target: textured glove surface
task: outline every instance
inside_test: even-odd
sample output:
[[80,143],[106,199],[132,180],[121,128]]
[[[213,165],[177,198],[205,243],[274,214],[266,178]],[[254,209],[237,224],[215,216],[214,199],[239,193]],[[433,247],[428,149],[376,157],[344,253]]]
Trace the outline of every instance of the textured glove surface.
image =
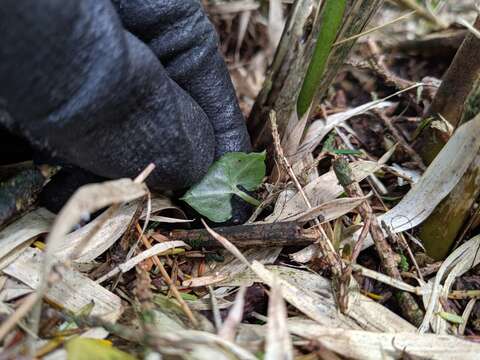
[[4,0],[0,9],[0,97],[13,120],[2,125],[21,134],[37,147],[48,150],[52,155],[92,173],[106,178],[133,177],[152,161],[157,167],[147,182],[155,189],[182,189],[200,180],[215,157],[229,151],[249,151],[250,145],[245,126],[226,67],[217,48],[217,36],[197,0],[117,0],[112,3],[108,0]]

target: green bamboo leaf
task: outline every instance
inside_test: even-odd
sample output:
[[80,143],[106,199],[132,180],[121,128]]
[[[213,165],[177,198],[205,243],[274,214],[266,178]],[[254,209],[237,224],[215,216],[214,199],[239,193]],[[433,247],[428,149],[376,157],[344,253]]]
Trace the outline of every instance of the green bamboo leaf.
[[361,155],[362,153],[362,151],[353,149],[335,149],[331,152],[337,155]]
[[460,316],[456,314],[442,311],[437,313],[441,318],[451,323],[457,324],[461,324],[464,323],[464,319]]
[[245,201],[255,206],[259,205],[259,201],[239,189],[239,185],[248,191],[252,191],[258,188],[264,178],[266,171],[265,163],[266,153],[238,153],[228,153],[223,156],[212,165],[204,178],[190,189],[185,194],[181,199],[187,203],[198,212],[214,222],[224,222],[231,218],[232,214],[232,210],[230,202],[232,195],[237,195]]

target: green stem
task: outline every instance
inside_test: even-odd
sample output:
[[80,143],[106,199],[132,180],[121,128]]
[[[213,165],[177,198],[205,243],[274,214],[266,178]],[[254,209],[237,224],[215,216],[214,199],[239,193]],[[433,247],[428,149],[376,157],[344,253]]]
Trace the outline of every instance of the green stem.
[[299,117],[302,117],[308,109],[314,97],[318,85],[325,71],[325,66],[338,32],[341,27],[346,5],[346,0],[326,0],[325,9],[323,16],[323,24],[320,30],[315,47],[311,62],[310,63],[300,92],[297,104],[297,112]]
[[239,196],[241,199],[250,204],[256,207],[257,207],[262,203],[256,199],[248,194],[244,192],[239,190],[235,190],[235,195]]

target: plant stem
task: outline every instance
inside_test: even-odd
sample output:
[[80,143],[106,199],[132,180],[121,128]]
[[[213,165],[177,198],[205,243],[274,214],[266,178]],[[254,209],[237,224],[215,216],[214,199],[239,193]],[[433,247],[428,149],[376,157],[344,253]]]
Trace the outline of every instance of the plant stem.
[[[388,275],[397,280],[402,280],[397,261],[398,256],[387,241],[378,220],[369,203],[366,201],[358,207],[358,211],[364,222],[370,224],[370,233],[382,265]],[[349,163],[343,158],[339,157],[334,161],[333,166],[336,175],[339,182],[344,188],[346,193],[352,197],[364,197],[363,191],[358,183],[354,181]],[[399,291],[397,297],[398,301],[404,315],[414,325],[419,326],[423,318],[423,313],[413,297],[410,293]]]
[[431,12],[426,8],[418,3],[417,1],[413,0],[396,0],[396,3],[403,7],[416,11],[417,15],[432,24],[435,28],[440,29],[444,29],[449,26],[440,18]]
[[248,203],[256,207],[258,207],[261,203],[261,202],[248,194],[244,192],[237,189],[235,189],[234,192],[234,194],[238,196],[243,200]]
[[325,5],[324,20],[319,33],[315,47],[312,59],[307,70],[306,74],[299,96],[297,104],[297,112],[299,117],[303,116],[308,109],[312,101],[321,78],[324,73],[327,60],[331,52],[332,46],[337,36],[339,30],[341,26],[346,6],[346,0],[327,0]]

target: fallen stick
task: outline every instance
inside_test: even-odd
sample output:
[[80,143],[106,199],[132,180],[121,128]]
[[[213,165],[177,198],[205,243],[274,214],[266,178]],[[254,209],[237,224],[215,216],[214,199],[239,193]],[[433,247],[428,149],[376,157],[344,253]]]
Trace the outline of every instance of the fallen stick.
[[[242,225],[227,227],[219,227],[214,229],[216,232],[225,237],[236,246],[241,248],[252,247],[267,247],[290,246],[306,246],[312,244],[316,239],[315,235],[309,231],[303,229],[300,223],[296,222],[277,222],[279,223],[263,224]],[[193,230],[173,230],[168,234],[169,240],[182,240],[194,249],[211,249],[222,248],[221,244],[204,229],[197,229]]]
[[46,180],[41,171],[32,165],[33,166],[24,168],[0,183],[0,227],[7,224],[15,218],[28,211],[37,200],[37,196],[41,190],[45,181]]

